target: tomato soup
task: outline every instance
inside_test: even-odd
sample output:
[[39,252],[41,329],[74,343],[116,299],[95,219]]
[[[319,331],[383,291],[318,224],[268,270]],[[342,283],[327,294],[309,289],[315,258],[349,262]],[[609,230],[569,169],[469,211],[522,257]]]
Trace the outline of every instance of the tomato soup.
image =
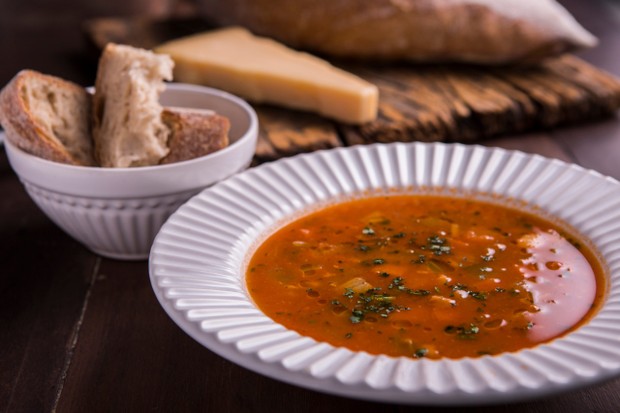
[[353,200],[330,206],[300,218],[275,232],[256,249],[247,267],[246,282],[249,293],[258,307],[275,321],[306,336],[356,351],[417,358],[456,358],[498,354],[531,347],[567,333],[588,319],[603,299],[605,287],[603,268],[595,255],[563,228],[535,215],[499,205],[463,198],[394,195]]

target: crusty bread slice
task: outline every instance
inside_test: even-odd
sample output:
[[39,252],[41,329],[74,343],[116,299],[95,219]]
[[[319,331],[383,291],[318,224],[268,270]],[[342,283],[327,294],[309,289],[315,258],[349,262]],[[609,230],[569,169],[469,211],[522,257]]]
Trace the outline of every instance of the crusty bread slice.
[[164,164],[188,160],[209,154],[227,146],[229,142],[228,134],[230,127],[229,119],[212,111],[206,110],[168,107],[163,110],[162,119],[171,132],[168,146],[170,151],[168,155],[162,159],[160,163]]
[[167,143],[169,136],[169,130],[161,119],[162,107],[159,102],[159,96],[165,87],[164,80],[172,80],[173,61],[168,55],[161,55],[142,49],[109,43],[105,48],[100,59],[95,86],[93,109],[93,137],[95,145],[95,155],[102,167],[125,167],[155,165],[168,153]]
[[93,147],[90,132],[90,122],[91,96],[83,87],[62,79],[30,70],[22,70],[5,86],[0,94],[0,122],[6,131],[6,136],[14,145],[31,154],[52,161],[77,165],[91,166],[95,164],[93,156]]

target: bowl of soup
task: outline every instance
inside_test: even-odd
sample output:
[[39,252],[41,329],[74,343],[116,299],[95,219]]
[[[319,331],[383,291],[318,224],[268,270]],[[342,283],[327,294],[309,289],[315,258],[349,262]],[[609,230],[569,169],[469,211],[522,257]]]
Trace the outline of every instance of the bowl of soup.
[[502,402],[544,396],[615,377],[620,373],[620,188],[619,182],[571,164],[514,151],[456,144],[397,143],[352,147],[307,154],[256,167],[207,189],[178,210],[159,232],[150,255],[151,283],[162,306],[179,326],[209,349],[242,366],[274,378],[316,390],[358,398],[412,404],[458,405]]

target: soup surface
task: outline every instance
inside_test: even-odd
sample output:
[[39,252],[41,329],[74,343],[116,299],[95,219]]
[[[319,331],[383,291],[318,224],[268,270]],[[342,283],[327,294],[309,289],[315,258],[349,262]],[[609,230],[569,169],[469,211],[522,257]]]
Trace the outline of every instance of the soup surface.
[[307,215],[281,228],[260,245],[249,262],[246,277],[247,288],[258,307],[275,321],[306,336],[357,351],[396,356],[439,358],[474,357],[522,349],[553,339],[578,326],[602,300],[604,293],[604,275],[600,264],[593,254],[557,226],[539,217],[514,209],[467,199],[433,196],[398,196],[367,198],[340,203]]

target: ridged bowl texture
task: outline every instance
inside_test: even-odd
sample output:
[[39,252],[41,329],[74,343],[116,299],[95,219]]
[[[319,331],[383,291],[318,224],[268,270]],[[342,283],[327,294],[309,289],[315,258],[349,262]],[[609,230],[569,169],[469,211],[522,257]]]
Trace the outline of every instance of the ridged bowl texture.
[[161,97],[162,104],[170,106],[210,109],[229,118],[231,123],[230,142],[228,147],[205,156],[187,161],[165,165],[128,168],[108,168],[75,166],[52,162],[27,154],[6,140],[5,145],[11,166],[19,177],[29,195],[47,216],[68,234],[98,254],[115,259],[139,260],[148,258],[153,239],[166,219],[182,204],[205,188],[246,168],[250,163],[254,154],[258,132],[258,122],[255,112],[246,102],[230,94],[210,88],[181,84],[169,84]]
[[[279,380],[324,392],[364,399],[410,404],[456,405],[493,403],[529,399],[595,383],[618,375],[620,371],[620,186],[617,181],[581,167],[515,151],[456,144],[395,143],[353,147],[316,152],[278,161],[253,168],[217,184],[201,193],[179,208],[162,228],[155,241],[150,255],[150,275],[153,288],[163,308],[182,329],[209,349],[242,366]],[[413,194],[430,192],[474,196],[522,206],[570,225],[597,251],[607,270],[608,293],[602,308],[586,325],[569,334],[545,344],[516,352],[476,358],[430,360],[379,356],[332,346],[301,335],[274,322],[257,308],[246,289],[244,274],[248,259],[260,241],[283,224],[317,207],[348,198],[376,192]]]

